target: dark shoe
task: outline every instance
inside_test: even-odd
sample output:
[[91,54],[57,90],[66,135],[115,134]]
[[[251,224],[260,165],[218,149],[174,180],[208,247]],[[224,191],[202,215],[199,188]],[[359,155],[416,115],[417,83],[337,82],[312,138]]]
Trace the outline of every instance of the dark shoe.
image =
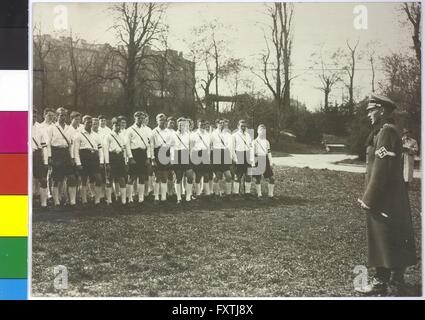
[[249,194],[245,193],[243,196],[244,199],[247,200],[252,200],[254,198],[252,194],[248,193]]
[[55,212],[59,212],[64,211],[63,207],[60,206],[60,205],[56,205],[52,207],[52,211]]

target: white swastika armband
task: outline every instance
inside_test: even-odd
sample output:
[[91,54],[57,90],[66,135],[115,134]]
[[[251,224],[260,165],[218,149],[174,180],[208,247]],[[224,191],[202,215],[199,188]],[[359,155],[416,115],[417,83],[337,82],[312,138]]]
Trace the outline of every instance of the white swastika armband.
[[397,155],[393,152],[389,151],[383,146],[381,148],[376,151],[375,152],[375,153],[378,157],[382,159],[386,156],[396,157],[395,156]]

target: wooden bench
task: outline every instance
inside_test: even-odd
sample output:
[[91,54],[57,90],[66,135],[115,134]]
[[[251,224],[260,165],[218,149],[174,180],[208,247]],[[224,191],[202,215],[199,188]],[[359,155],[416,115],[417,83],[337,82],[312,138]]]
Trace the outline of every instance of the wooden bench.
[[341,152],[345,151],[346,147],[346,145],[345,144],[333,143],[325,143],[325,148],[327,152],[337,152],[335,151]]

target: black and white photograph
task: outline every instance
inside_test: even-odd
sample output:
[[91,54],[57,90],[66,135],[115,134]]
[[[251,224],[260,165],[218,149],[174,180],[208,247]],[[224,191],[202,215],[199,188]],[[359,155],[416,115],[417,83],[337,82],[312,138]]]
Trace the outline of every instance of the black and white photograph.
[[216,297],[235,298],[315,298],[422,297],[421,98],[421,2],[234,2],[68,2],[31,2],[30,44],[32,180],[31,211],[31,298],[115,298]]

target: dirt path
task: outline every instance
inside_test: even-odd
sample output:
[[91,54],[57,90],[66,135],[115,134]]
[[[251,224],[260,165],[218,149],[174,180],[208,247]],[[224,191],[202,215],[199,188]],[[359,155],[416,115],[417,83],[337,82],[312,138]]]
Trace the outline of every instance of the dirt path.
[[[342,154],[293,154],[288,157],[274,157],[273,159],[276,165],[281,166],[297,167],[301,168],[308,167],[312,169],[326,169],[336,171],[341,171],[357,173],[365,173],[365,166],[360,165],[346,164],[335,164],[335,162],[341,161],[345,159],[354,159],[357,157],[354,155]],[[414,175],[415,178],[421,178],[423,173],[419,170],[415,170]]]

